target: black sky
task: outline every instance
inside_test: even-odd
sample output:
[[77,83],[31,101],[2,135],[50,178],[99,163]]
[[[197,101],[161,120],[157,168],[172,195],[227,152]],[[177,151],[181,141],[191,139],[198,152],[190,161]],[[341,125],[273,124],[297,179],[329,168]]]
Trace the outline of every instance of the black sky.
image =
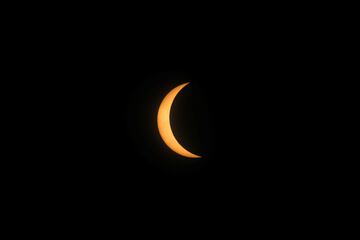
[[[25,163],[25,168],[35,169],[31,174],[47,191],[58,192],[82,197],[94,194],[113,203],[125,198],[136,199],[154,199],[174,197],[184,199],[199,197],[199,201],[211,198],[236,201],[238,194],[247,203],[274,196],[287,196],[296,193],[315,171],[313,158],[305,149],[309,149],[307,130],[308,116],[303,114],[308,100],[304,90],[311,89],[312,77],[309,73],[307,59],[300,45],[287,41],[275,30],[259,33],[249,28],[210,34],[183,31],[153,30],[148,32],[112,31],[110,26],[102,26],[94,36],[94,28],[63,34],[48,32],[48,40],[40,43],[42,50],[28,54],[36,54],[26,74],[34,77],[30,87],[37,89],[33,94],[36,104],[31,103],[31,111],[27,117],[36,123],[37,128],[32,128],[37,137],[31,141],[37,146],[31,149],[37,157],[35,161]],[[157,110],[162,99],[172,88],[184,82],[191,82],[177,97],[173,106],[172,123],[175,135],[186,148],[204,157],[200,159],[186,159],[175,154],[164,145],[157,131],[156,120]]]
[[[4,157],[3,162],[12,164],[11,168],[2,169],[11,176],[5,178],[5,183],[13,193],[3,195],[15,203],[15,207],[3,204],[17,220],[33,223],[44,232],[49,228],[33,220],[38,217],[48,224],[58,226],[61,232],[69,225],[83,234],[92,232],[102,225],[121,236],[126,229],[132,235],[154,231],[171,239],[192,228],[200,232],[200,237],[218,231],[221,238],[235,230],[234,236],[259,233],[267,235],[275,228],[281,233],[295,225],[301,228],[293,234],[302,233],[302,227],[313,221],[313,226],[318,227],[317,209],[329,200],[316,200],[326,186],[334,187],[324,175],[336,175],[334,171],[327,170],[330,160],[324,155],[322,138],[332,139],[332,127],[326,118],[319,117],[326,107],[332,108],[322,93],[334,94],[327,89],[333,70],[323,58],[332,61],[333,47],[328,43],[333,36],[322,38],[317,37],[327,24],[328,18],[320,16],[318,24],[311,20],[307,11],[314,8],[271,4],[273,8],[257,2],[252,6],[225,6],[221,9],[218,3],[202,3],[198,6],[176,3],[172,6],[138,3],[132,9],[120,3],[102,8],[99,3],[89,3],[79,5],[67,5],[63,11],[60,6],[35,6],[40,14],[25,8],[26,14],[5,16],[4,25],[12,30],[2,35],[12,43],[2,46],[12,55],[4,60],[11,65],[9,81],[14,85],[14,93],[4,87],[3,91],[12,95],[4,101],[14,111],[6,117],[13,119],[14,127],[4,126],[12,132],[12,139],[6,141],[16,143],[9,160]],[[173,104],[171,122],[175,136],[184,147],[204,157],[200,159],[185,159],[171,151],[160,138],[156,124],[156,114],[162,99],[172,88],[186,82],[191,83],[179,93]],[[16,224],[16,231],[28,232]],[[112,231],[102,230],[101,238]],[[323,5],[317,12],[326,12]],[[19,208],[20,214],[12,213]]]
[[[49,151],[49,157],[55,159],[49,174],[69,176],[65,182],[82,181],[87,187],[96,184],[114,187],[123,185],[146,188],[148,184],[164,184],[164,188],[173,188],[173,184],[190,187],[201,183],[205,189],[211,189],[218,184],[235,188],[245,182],[255,186],[272,183],[289,184],[283,179],[299,172],[295,169],[299,162],[297,148],[293,135],[300,127],[295,111],[298,103],[294,96],[298,94],[297,86],[299,79],[299,72],[284,56],[248,41],[244,41],[239,48],[227,48],[226,42],[221,42],[215,49],[208,48],[200,49],[191,42],[185,45],[179,40],[170,45],[155,45],[151,50],[131,45],[125,45],[118,49],[114,41],[109,44],[104,43],[90,52],[73,47],[69,48],[66,54],[59,52],[61,60],[49,66],[46,71],[52,78],[49,84],[51,90],[47,90],[50,98],[56,100],[45,103],[49,112],[49,135],[59,134],[52,147],[57,151]],[[181,93],[174,103],[172,121],[175,134],[181,143],[194,152],[205,156],[199,160],[186,159],[175,154],[164,145],[157,132],[156,119],[157,109],[164,95],[174,87],[185,82],[192,82]]]

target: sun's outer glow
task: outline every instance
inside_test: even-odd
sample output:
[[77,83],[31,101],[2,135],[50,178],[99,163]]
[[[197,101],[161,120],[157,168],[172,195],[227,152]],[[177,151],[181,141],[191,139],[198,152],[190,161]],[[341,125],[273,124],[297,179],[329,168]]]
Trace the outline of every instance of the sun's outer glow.
[[201,158],[201,156],[196,155],[183,148],[176,139],[172,131],[170,123],[170,112],[172,104],[176,96],[185,86],[190,83],[185,83],[176,87],[167,94],[161,103],[159,109],[157,117],[157,122],[160,135],[163,140],[167,146],[175,152],[182,156],[190,158]]

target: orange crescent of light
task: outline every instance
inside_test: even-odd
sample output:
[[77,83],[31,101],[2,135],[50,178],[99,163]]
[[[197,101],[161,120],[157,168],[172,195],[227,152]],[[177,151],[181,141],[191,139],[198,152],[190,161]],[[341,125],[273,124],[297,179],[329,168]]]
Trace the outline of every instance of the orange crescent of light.
[[201,156],[196,155],[190,152],[180,145],[176,139],[172,131],[170,123],[170,112],[172,104],[176,96],[185,86],[190,83],[185,83],[176,87],[169,92],[165,97],[161,103],[158,111],[157,120],[158,127],[160,135],[163,140],[167,146],[175,152],[182,156],[190,158],[201,158]]

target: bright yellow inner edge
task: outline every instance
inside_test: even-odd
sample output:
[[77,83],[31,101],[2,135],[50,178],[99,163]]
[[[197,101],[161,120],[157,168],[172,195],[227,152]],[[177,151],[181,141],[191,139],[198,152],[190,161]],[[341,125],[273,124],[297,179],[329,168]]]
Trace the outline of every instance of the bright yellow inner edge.
[[170,113],[172,104],[176,96],[185,86],[190,83],[185,83],[176,87],[167,94],[163,100],[159,108],[157,119],[158,128],[160,133],[161,137],[167,146],[175,152],[182,156],[190,158],[201,158],[201,156],[196,155],[190,152],[180,145],[176,139],[172,131],[170,123]]

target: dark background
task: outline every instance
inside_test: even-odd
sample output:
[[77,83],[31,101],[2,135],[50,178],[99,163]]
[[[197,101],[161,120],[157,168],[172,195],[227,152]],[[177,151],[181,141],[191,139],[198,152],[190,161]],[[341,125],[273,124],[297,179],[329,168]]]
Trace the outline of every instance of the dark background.
[[[52,23],[38,32],[32,29],[28,35],[22,61],[28,65],[22,72],[30,81],[21,85],[30,97],[23,103],[29,111],[25,115],[28,134],[24,141],[30,147],[25,151],[34,161],[21,161],[21,166],[29,181],[24,184],[46,196],[45,200],[60,202],[59,208],[68,204],[84,210],[92,206],[118,213],[121,209],[134,207],[135,211],[177,211],[199,209],[208,214],[218,211],[238,211],[250,215],[257,211],[270,211],[280,208],[284,209],[307,200],[303,192],[318,191],[314,180],[321,164],[311,152],[316,146],[316,134],[310,132],[309,124],[314,120],[309,112],[318,110],[317,106],[313,106],[310,99],[315,88],[313,81],[317,76],[312,70],[316,65],[316,54],[310,54],[306,39],[296,31],[291,31],[293,24],[279,28],[268,25],[266,19],[254,19],[241,25],[209,25],[203,27],[183,28],[171,24],[160,28],[119,26],[116,21],[111,24],[72,24],[64,28],[62,22],[58,24]],[[165,146],[157,132],[156,115],[161,99],[174,87],[185,82],[191,83],[179,93],[173,105],[172,124],[175,135],[181,144],[194,153],[204,157],[200,159],[187,159],[177,155]]]
[[[270,50],[251,40],[241,42],[241,51],[227,46],[228,42],[220,42],[216,48],[199,49],[193,42],[179,40],[169,44],[156,44],[151,49],[125,44],[116,49],[117,41],[101,43],[102,48],[84,44],[62,48],[49,55],[59,54],[59,58],[52,63],[46,63],[47,87],[41,86],[47,97],[39,100],[45,105],[44,122],[48,139],[43,139],[49,147],[45,151],[46,160],[40,164],[44,173],[49,175],[60,187],[64,185],[75,191],[79,189],[109,193],[117,189],[164,194],[181,191],[187,196],[204,191],[208,194],[229,189],[233,193],[244,191],[267,193],[278,190],[282,192],[301,182],[301,172],[307,162],[302,160],[302,137],[297,137],[304,125],[301,113],[301,69],[283,52]],[[177,97],[173,107],[172,124],[176,136],[183,145],[194,153],[202,155],[202,159],[187,159],[179,156],[167,148],[159,137],[156,124],[157,109],[163,97],[174,87],[185,82],[191,82]]]
[[[6,141],[11,147],[3,146],[11,155],[4,158],[2,170],[5,188],[10,188],[9,193],[3,191],[4,199],[9,201],[2,205],[16,221],[22,221],[33,231],[61,233],[69,228],[84,234],[99,231],[103,239],[106,233],[122,234],[129,231],[131,235],[157,233],[171,239],[191,230],[214,236],[256,234],[287,234],[287,229],[296,235],[308,228],[317,230],[325,217],[332,222],[335,204],[329,200],[344,196],[333,191],[334,185],[343,188],[337,168],[344,157],[333,157],[334,124],[329,119],[346,118],[333,111],[334,106],[342,107],[340,94],[328,86],[336,88],[344,78],[344,71],[337,75],[332,73],[340,70],[335,60],[344,62],[344,57],[336,57],[334,47],[340,44],[340,51],[347,52],[335,37],[344,38],[343,34],[336,33],[333,28],[345,28],[334,11],[327,11],[324,3],[319,9],[312,6],[253,3],[234,6],[206,3],[200,5],[171,2],[172,6],[138,3],[131,7],[120,4],[102,6],[88,2],[79,6],[58,4],[53,7],[33,3],[17,5],[9,15],[4,17],[4,50],[10,53],[5,58],[3,83],[9,82],[12,88],[3,87],[4,99],[3,106],[11,110],[9,114],[3,112],[3,119],[10,119],[11,124],[2,126],[12,135]],[[174,103],[171,122],[174,132],[180,143],[192,152],[201,155],[202,159],[187,159],[177,155],[165,146],[157,132],[156,115],[161,99],[173,88],[184,82],[191,83],[179,93]],[[327,13],[334,16],[333,22],[318,13]],[[16,232],[29,232],[15,223]],[[5,217],[7,224],[13,222]]]

